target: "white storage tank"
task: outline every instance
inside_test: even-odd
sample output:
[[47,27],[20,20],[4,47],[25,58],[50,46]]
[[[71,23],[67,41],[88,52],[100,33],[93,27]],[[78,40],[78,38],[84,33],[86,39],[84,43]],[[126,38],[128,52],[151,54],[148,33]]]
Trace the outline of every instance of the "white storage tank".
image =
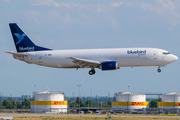
[[121,93],[122,92],[115,94],[116,96],[116,101],[113,102],[113,109],[136,109],[149,108],[149,102],[146,102],[146,95],[144,94],[131,92],[127,92]]
[[62,113],[66,113],[67,111],[67,103],[68,105],[67,101],[64,101],[64,93],[60,92],[55,92],[46,91],[42,92],[35,92],[34,95],[34,101],[31,101],[31,113],[42,113],[49,112]]
[[162,102],[158,102],[158,108],[180,108],[180,93],[174,92],[173,93],[169,93],[165,94],[162,95]]

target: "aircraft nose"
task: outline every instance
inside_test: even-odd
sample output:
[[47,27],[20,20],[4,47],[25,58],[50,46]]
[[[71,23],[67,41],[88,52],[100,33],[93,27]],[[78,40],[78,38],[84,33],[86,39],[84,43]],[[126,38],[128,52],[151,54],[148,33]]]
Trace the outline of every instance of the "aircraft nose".
[[174,55],[173,56],[173,62],[179,59],[178,58],[178,57]]

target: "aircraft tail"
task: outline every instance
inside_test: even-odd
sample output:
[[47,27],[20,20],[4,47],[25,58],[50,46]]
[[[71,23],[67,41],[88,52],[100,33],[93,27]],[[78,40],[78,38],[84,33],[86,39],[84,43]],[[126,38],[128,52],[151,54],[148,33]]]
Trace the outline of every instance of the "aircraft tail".
[[17,52],[25,52],[36,51],[51,50],[51,49],[46,48],[35,45],[24,32],[20,29],[16,23],[9,23],[10,29],[12,34],[12,38],[13,37]]

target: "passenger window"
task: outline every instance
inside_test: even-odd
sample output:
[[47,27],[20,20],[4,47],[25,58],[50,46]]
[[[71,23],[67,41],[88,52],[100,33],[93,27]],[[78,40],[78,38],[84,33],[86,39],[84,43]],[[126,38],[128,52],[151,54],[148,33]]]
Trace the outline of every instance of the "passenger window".
[[52,56],[52,54],[43,54],[46,56]]

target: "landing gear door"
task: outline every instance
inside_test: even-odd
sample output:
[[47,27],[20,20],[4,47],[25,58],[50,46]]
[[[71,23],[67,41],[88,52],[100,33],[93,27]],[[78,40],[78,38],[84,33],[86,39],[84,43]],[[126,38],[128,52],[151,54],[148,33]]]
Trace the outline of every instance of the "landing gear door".
[[38,65],[42,65],[43,63],[43,58],[39,56],[39,57],[36,58],[36,64]]
[[39,59],[39,64],[42,64],[43,62],[43,61],[42,57],[39,57],[38,61]]
[[153,51],[153,58],[156,59],[158,58],[158,52],[157,51]]

